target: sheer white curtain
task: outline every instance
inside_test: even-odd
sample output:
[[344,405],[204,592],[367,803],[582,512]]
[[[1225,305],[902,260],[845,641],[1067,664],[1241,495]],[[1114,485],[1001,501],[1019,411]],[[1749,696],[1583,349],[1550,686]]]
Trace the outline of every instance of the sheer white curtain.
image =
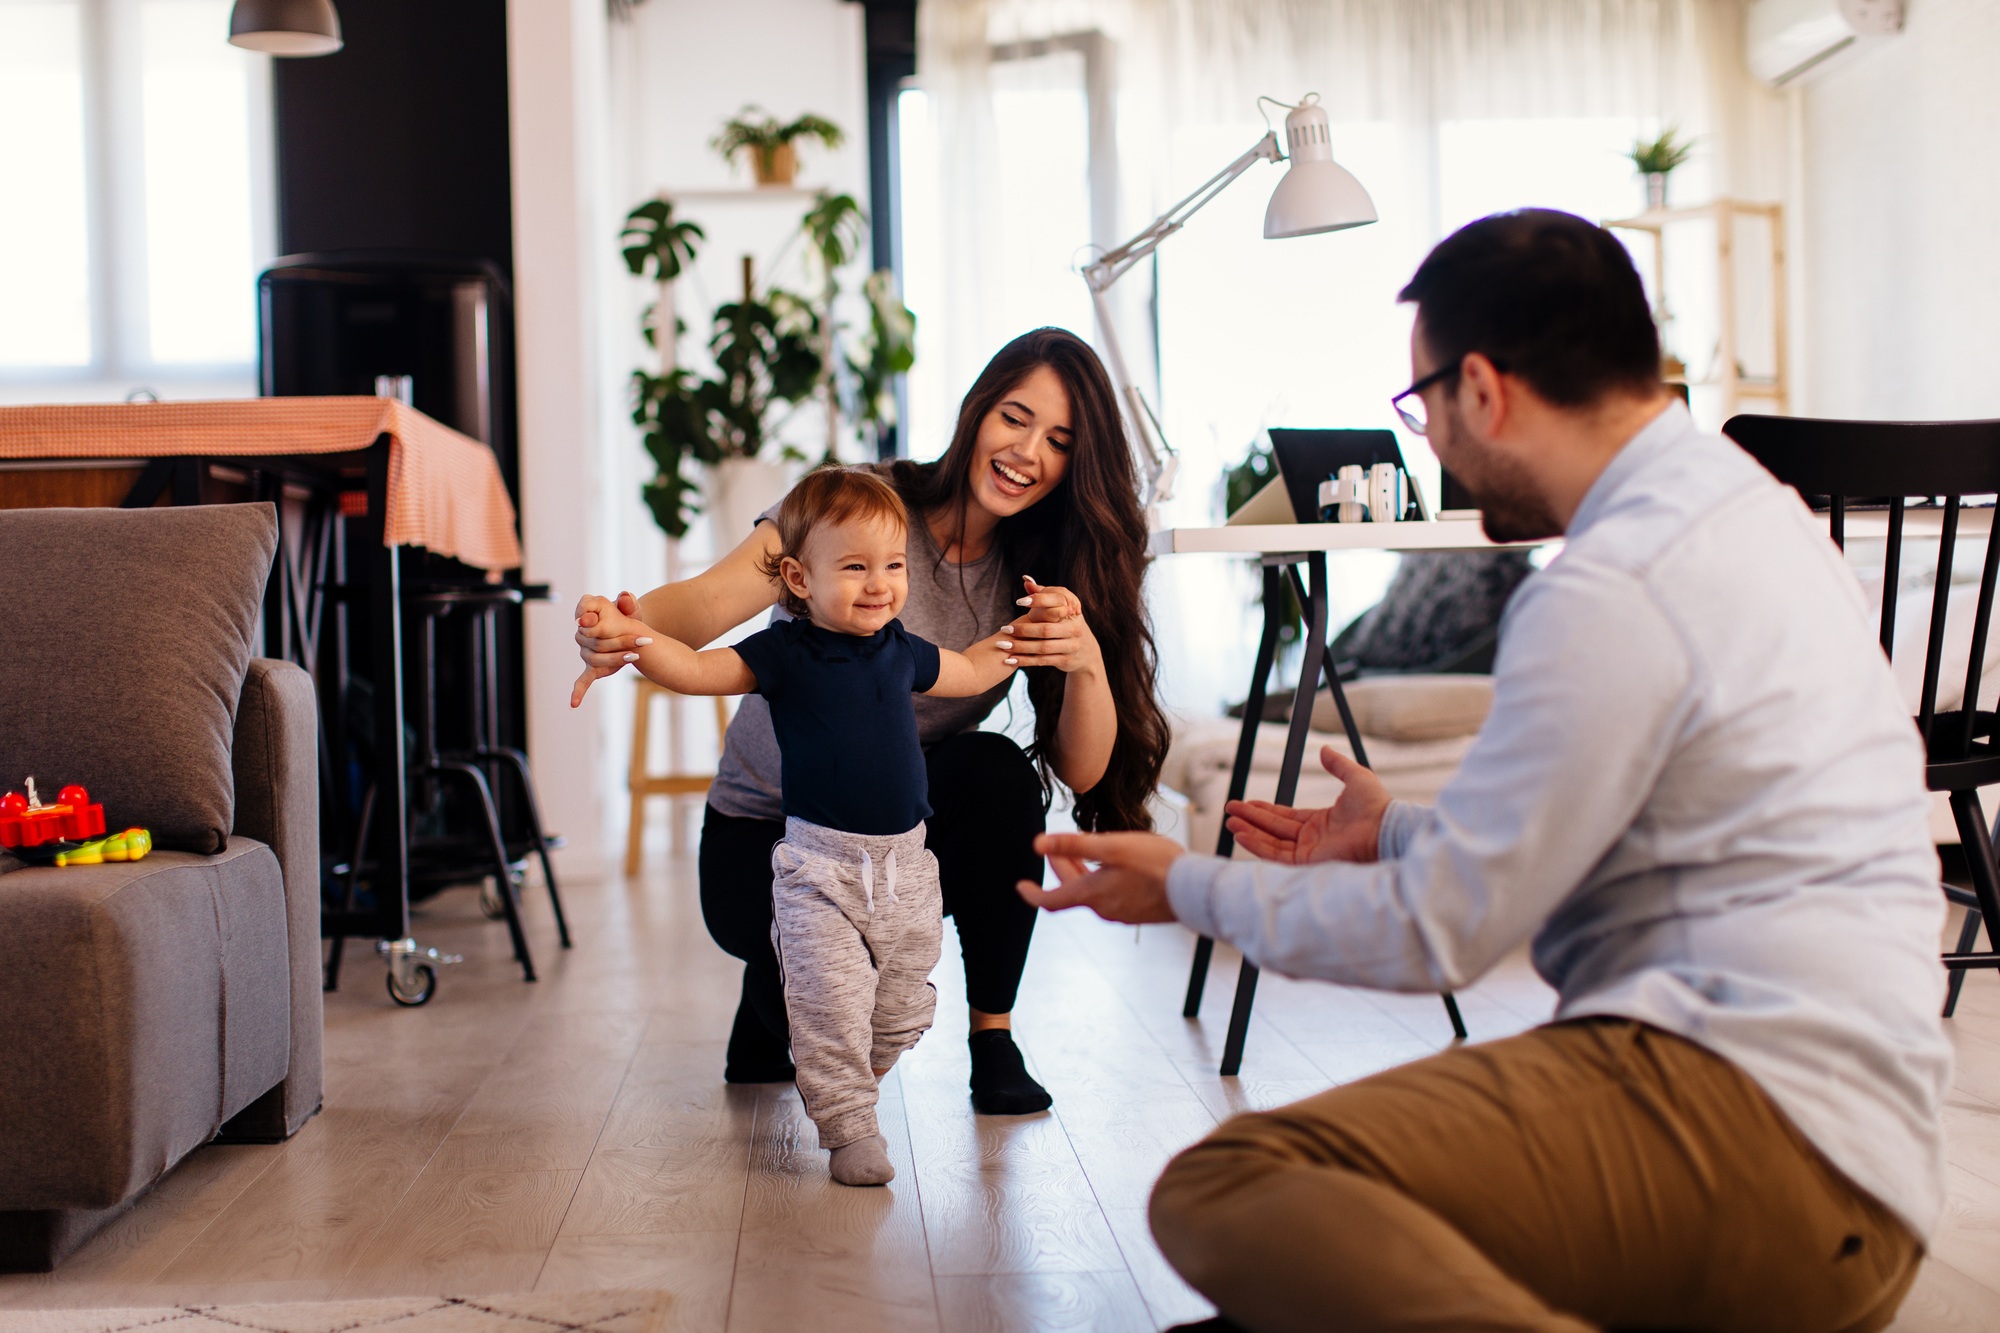
[[[1173,524],[1215,521],[1220,477],[1268,426],[1397,427],[1387,399],[1408,381],[1408,312],[1393,297],[1435,241],[1472,218],[1513,207],[1550,205],[1598,219],[1640,212],[1643,191],[1622,151],[1670,124],[1698,139],[1697,156],[1674,176],[1675,201],[1777,197],[1787,180],[1784,106],[1742,67],[1742,0],[926,0],[918,13],[923,133],[905,141],[905,182],[925,199],[905,244],[930,267],[910,279],[920,330],[910,426],[920,456],[940,449],[959,395],[998,345],[1035,323],[1075,321],[1074,305],[1027,309],[1021,296],[1083,281],[1072,271],[1090,246],[1117,243],[1252,144],[1266,128],[1255,99],[1317,93],[1332,117],[1335,155],[1370,189],[1382,221],[1372,227],[1276,243],[1261,240],[1261,213],[1282,168],[1258,165],[1113,290],[1121,340],[1183,461],[1179,496],[1164,511]],[[1251,635],[1236,632],[1250,588],[1241,571],[1213,561],[1165,561],[1155,580],[1168,697],[1199,712],[1240,688]],[[1076,183],[1075,145],[1054,143],[1055,125],[1026,135],[1008,91],[1033,77],[1083,100],[1091,130],[1084,187]],[[1374,598],[1394,561],[1346,560],[1336,623]],[[1088,33],[1098,42],[1096,83],[1043,58]],[[1405,438],[1405,451],[1435,499],[1435,467],[1420,440]],[[1180,651],[1175,643],[1244,641],[1246,657]],[[1711,335],[1690,322],[1669,334],[1697,344]],[[1091,205],[1085,232],[1075,204],[1086,188]]]

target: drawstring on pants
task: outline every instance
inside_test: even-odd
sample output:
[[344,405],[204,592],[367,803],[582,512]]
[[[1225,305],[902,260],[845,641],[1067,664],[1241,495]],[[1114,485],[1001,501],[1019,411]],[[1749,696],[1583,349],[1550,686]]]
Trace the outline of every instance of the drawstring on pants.
[[[863,849],[861,861],[861,878],[865,893],[867,911],[872,915],[875,909],[873,861],[869,852]],[[897,902],[896,889],[897,867],[896,850],[892,847],[888,854],[885,865],[885,887],[888,903],[892,908]]]

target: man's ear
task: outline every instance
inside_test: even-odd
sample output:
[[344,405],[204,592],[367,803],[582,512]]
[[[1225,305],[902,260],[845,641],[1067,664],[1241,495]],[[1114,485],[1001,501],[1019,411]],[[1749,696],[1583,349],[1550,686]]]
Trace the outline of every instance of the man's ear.
[[809,596],[805,569],[801,562],[794,557],[786,556],[780,560],[779,570],[780,576],[787,590],[800,599],[807,600]]
[[1474,352],[1466,355],[1462,363],[1458,386],[1460,417],[1479,438],[1492,439],[1499,435],[1508,417],[1510,408],[1510,387],[1497,367],[1482,353]]

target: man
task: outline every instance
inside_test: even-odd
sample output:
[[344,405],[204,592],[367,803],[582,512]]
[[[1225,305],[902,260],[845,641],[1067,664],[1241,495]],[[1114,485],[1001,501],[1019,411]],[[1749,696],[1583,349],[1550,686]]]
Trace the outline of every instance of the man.
[[1658,343],[1637,273],[1612,235],[1566,214],[1538,211],[1484,218],[1439,244],[1401,295],[1416,305],[1412,389],[1397,401],[1480,503],[1488,536],[1501,541],[1566,536],[1565,551],[1518,592],[1503,621],[1490,720],[1434,809],[1389,801],[1374,776],[1329,748],[1321,759],[1346,788],[1327,811],[1233,803],[1228,823],[1255,862],[1223,862],[1144,833],[1045,838],[1062,885],[1021,891],[1052,909],[1084,904],[1119,922],[1180,920],[1286,975],[1408,991],[1464,988],[1531,936],[1535,966],[1561,995],[1555,1023],[1506,1040],[1458,1048],[1278,1110],[1235,1118],[1173,1161],[1155,1188],[1150,1219],[1164,1255],[1222,1311],[1214,1326],[1258,1330],[1882,1329],[1908,1289],[1945,1196],[1939,1113],[1951,1058],[1941,1027],[1940,899],[1918,740],[1842,560],[1800,501],[1725,439],[1701,434],[1660,382]]

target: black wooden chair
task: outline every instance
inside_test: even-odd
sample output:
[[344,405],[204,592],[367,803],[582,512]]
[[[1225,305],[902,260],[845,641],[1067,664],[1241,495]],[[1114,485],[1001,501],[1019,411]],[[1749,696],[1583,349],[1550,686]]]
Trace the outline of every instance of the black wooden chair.
[[[1973,889],[1943,886],[1948,899],[1967,911],[1955,951],[1943,955],[1950,978],[1944,1014],[1953,1014],[1966,969],[2000,967],[2000,867],[1996,867],[1993,835],[1980,804],[1978,788],[2000,783],[2000,714],[1976,708],[2000,565],[2000,512],[1987,503],[1967,507],[1964,500],[2000,495],[2000,422],[1880,423],[1742,415],[1729,420],[1723,432],[1815,506],[1826,506],[1832,540],[1844,550],[1847,518],[1861,508],[1887,515],[1887,536],[1879,633],[1882,651],[1893,656],[1898,578],[1907,522],[1912,511],[1938,520],[1939,548],[1917,725],[1925,741],[1929,790],[1948,793]],[[1957,536],[1967,511],[1985,515],[1988,533],[1961,706],[1955,712],[1936,711]],[[1982,916],[1987,930],[1988,951],[1973,952]]]

